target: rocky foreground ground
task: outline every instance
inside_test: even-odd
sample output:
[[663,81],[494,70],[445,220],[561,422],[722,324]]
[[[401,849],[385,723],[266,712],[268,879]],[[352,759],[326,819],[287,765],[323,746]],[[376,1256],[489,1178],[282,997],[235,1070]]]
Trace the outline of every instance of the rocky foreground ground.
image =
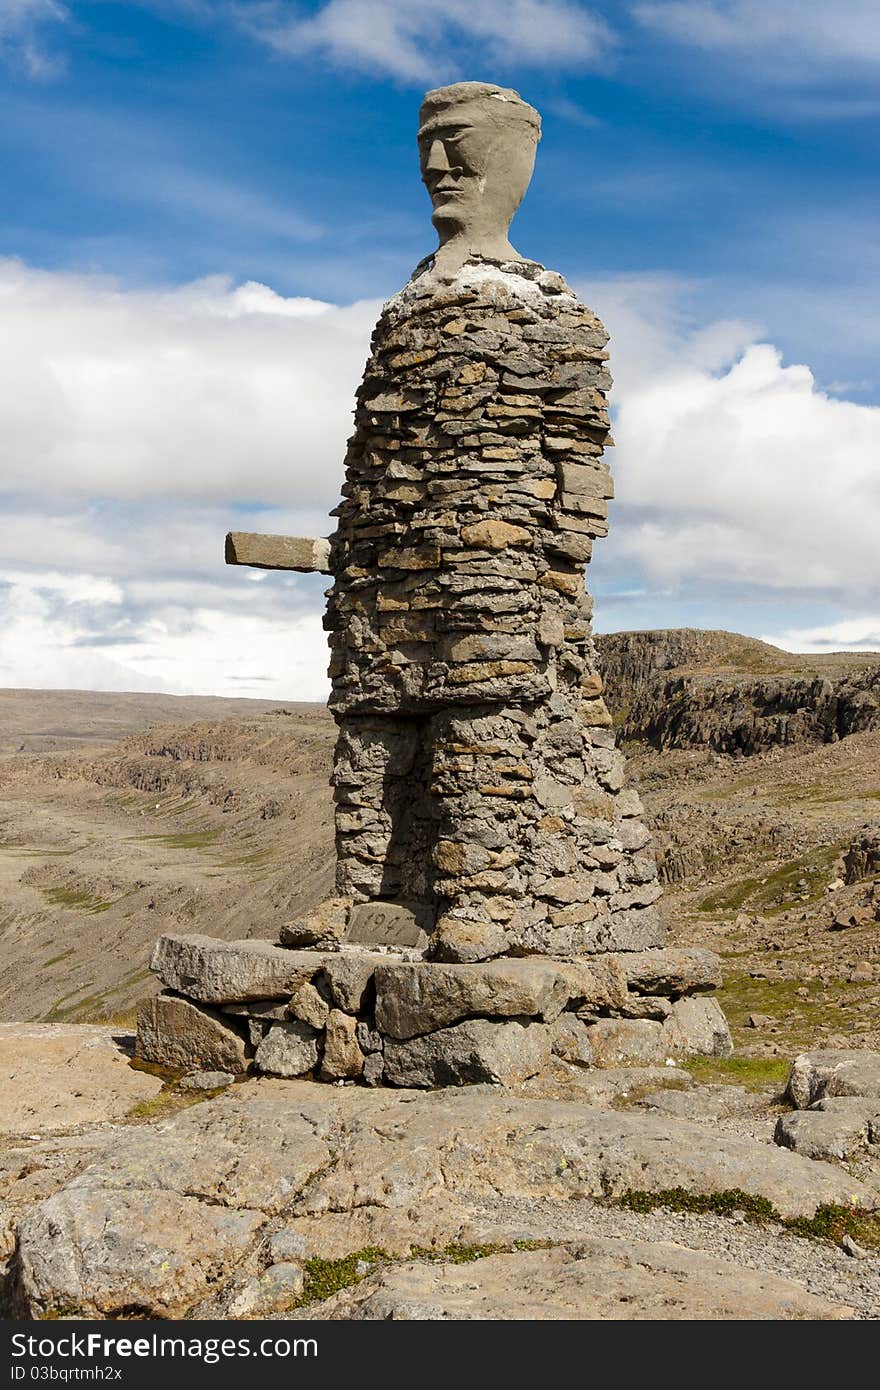
[[4,1196],[4,1310],[22,1317],[182,1318],[288,1316],[293,1318],[876,1319],[880,1311],[880,1083],[880,1054],[832,1052],[799,1059],[785,1099],[769,1088],[704,1082],[682,1067],[585,1070],[557,1062],[554,1070],[513,1090],[481,1086],[422,1092],[251,1078],[231,1085],[224,1075],[164,1078],[131,1067],[132,1035],[97,1026],[2,1025],[0,1063],[4,1074],[0,1187]]

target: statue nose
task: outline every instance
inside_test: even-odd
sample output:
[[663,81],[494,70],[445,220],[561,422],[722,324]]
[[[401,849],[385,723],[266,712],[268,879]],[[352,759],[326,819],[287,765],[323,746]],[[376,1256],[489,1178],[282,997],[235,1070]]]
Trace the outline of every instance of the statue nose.
[[431,144],[430,150],[426,166],[427,170],[440,173],[449,171],[451,167],[446,152],[445,146],[442,140],[436,138]]

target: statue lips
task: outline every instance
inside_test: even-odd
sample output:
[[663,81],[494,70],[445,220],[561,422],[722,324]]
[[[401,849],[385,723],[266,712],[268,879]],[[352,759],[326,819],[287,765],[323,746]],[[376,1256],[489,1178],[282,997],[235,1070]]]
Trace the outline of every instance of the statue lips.
[[439,184],[432,190],[431,195],[435,213],[449,204],[460,202],[465,191],[460,184]]

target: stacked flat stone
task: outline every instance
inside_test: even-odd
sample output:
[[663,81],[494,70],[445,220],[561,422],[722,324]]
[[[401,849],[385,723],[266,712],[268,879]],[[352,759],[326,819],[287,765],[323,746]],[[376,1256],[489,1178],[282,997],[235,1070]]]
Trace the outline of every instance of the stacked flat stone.
[[166,934],[157,943],[151,963],[166,989],[140,1007],[136,1055],[142,1060],[185,1071],[213,1069],[229,1072],[420,1087],[486,1082],[513,1085],[546,1069],[554,1054],[564,1064],[591,1067],[664,1064],[691,1053],[729,1055],[729,1031],[717,1001],[705,995],[720,983],[719,960],[705,950],[671,948],[573,958],[509,957],[464,965],[404,958],[416,952],[370,950],[332,940],[331,932],[346,919],[346,904],[338,901],[295,927],[297,931],[327,932],[325,949],[292,949],[257,940],[227,942],[200,935]]
[[377,326],[358,404],[330,563],[335,578],[326,621],[331,634],[332,708],[340,729],[335,768],[338,889],[356,899],[388,899],[407,904],[434,934],[432,953],[443,960],[472,959],[512,952],[574,953],[656,947],[663,943],[656,865],[635,793],[622,790],[624,757],[617,751],[595,659],[584,575],[594,537],[606,534],[611,476],[601,457],[608,437],[606,331],[558,275],[532,262],[472,262],[445,288],[418,276],[386,306]]
[[636,793],[626,788],[596,663],[584,575],[594,537],[606,534],[611,478],[601,456],[608,439],[606,330],[559,276],[532,262],[492,262],[473,257],[450,282],[438,283],[425,268],[382,311],[360,392],[330,560],[331,707],[339,728],[334,767],[339,897],[282,929],[280,945],[169,935],[159,940],[151,965],[167,989],[140,1012],[137,1052],[144,1059],[169,1065],[407,1086],[522,1081],[556,1057],[575,1065],[654,1064],[691,1052],[730,1053],[728,1025],[708,991],[720,984],[719,961],[708,951],[666,949],[655,858]]

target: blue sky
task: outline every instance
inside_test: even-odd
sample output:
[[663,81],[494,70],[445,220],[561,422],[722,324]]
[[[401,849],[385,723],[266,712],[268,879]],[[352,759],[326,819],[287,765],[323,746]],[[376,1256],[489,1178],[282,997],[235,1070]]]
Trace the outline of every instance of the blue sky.
[[266,529],[321,529],[336,498],[350,403],[377,308],[433,244],[426,195],[418,180],[414,133],[420,93],[457,76],[512,84],[543,113],[544,131],[534,181],[512,232],[520,251],[562,271],[608,322],[614,352],[618,495],[610,536],[591,570],[599,627],[720,625],[805,646],[880,645],[880,587],[875,560],[880,523],[879,237],[880,15],[873,0],[677,0],[584,4],[568,0],[344,0],[298,4],[259,0],[0,0],[0,150],[6,195],[0,213],[7,403],[0,491],[19,524],[0,569],[0,684],[65,684],[321,695],[320,589],[310,579],[217,572],[213,537],[256,513]]

